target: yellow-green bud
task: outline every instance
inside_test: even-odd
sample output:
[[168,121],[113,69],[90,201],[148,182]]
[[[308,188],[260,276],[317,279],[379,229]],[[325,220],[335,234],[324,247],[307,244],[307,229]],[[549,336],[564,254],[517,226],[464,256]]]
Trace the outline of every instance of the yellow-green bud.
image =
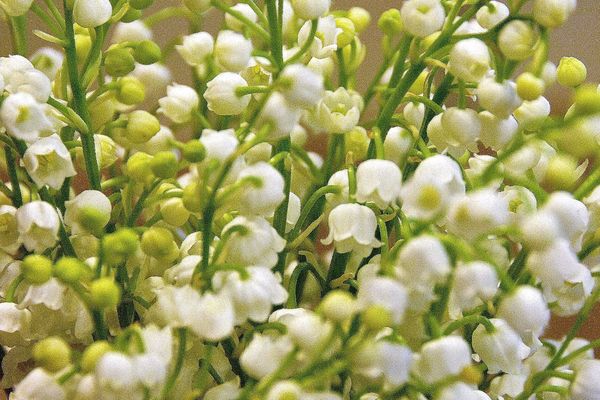
[[162,54],[159,46],[155,42],[148,40],[143,41],[139,42],[134,51],[134,57],[137,62],[144,65],[147,65],[155,63],[161,60]]
[[378,21],[378,27],[385,35],[392,36],[402,32],[403,28],[403,22],[402,24],[401,14],[399,10],[394,8],[391,8],[382,13]]
[[160,207],[160,211],[164,221],[169,224],[175,226],[182,226],[188,221],[190,214],[189,210],[186,209],[181,198],[171,198],[162,203]]
[[64,369],[71,363],[71,350],[68,344],[61,338],[52,336],[54,337],[48,337],[40,341],[33,346],[32,353],[33,359],[35,360],[36,364],[50,372],[54,373]]
[[80,363],[81,368],[83,372],[88,373],[94,371],[95,368],[98,361],[102,356],[108,352],[112,351],[112,346],[108,342],[104,341],[96,341],[89,345],[84,351],[81,358]]
[[178,171],[178,161],[174,153],[170,151],[162,151],[157,153],[156,153],[150,162],[150,166],[153,174],[160,178],[164,178],[166,179],[174,177]]
[[115,77],[121,77],[133,71],[135,67],[135,60],[129,48],[114,47],[116,48],[109,49],[106,53],[104,64],[105,70],[108,75]]
[[113,308],[117,306],[119,302],[121,294],[121,288],[114,282],[112,278],[104,277],[91,282],[89,290],[90,294],[89,299],[92,306],[97,309],[102,309]]
[[583,83],[587,77],[587,68],[581,61],[574,57],[563,57],[560,61],[557,71],[557,80],[559,84],[568,87],[576,87]]
[[354,161],[361,161],[366,158],[370,140],[365,129],[361,127],[357,126],[348,132],[344,135],[345,144],[345,148],[347,152],[352,152]]
[[129,4],[131,8],[138,10],[142,10],[152,5],[154,0],[129,0]]
[[91,48],[92,42],[90,36],[86,34],[75,34],[75,43],[77,58],[78,63],[82,64],[86,59],[88,55]]
[[77,214],[78,223],[87,231],[97,236],[101,236],[102,233],[107,222],[106,219],[106,214],[102,211],[96,208],[92,207],[85,207],[81,208]]
[[52,276],[52,262],[49,258],[42,255],[33,254],[25,257],[21,263],[21,272],[25,280],[29,283],[35,285],[39,285],[48,281]]
[[128,8],[128,9],[121,19],[121,22],[123,22],[127,23],[135,21],[141,18],[142,16],[142,11],[131,7]]
[[525,72],[518,77],[516,81],[517,89],[517,93],[521,99],[528,101],[537,100],[544,92],[545,88],[545,84],[542,79],[537,77],[533,74],[529,72]]
[[118,87],[116,93],[116,97],[118,101],[122,103],[127,105],[131,105],[138,104],[144,101],[145,97],[145,88],[143,84],[137,78],[128,76],[121,78],[118,82]]
[[429,72],[427,71],[423,71],[417,78],[409,88],[409,92],[415,94],[419,94],[423,93],[425,82],[429,74]]
[[546,169],[546,172],[543,179],[543,185],[553,190],[567,190],[572,187],[578,177],[577,170],[577,161],[574,157],[564,154],[558,154],[551,158]]
[[369,305],[362,313],[362,320],[365,326],[369,329],[373,331],[379,331],[384,328],[392,325],[392,317],[390,313],[387,309],[382,306],[376,305]]
[[144,143],[151,139],[160,129],[160,123],[156,117],[148,112],[143,110],[135,110],[128,115],[127,124],[127,139],[133,143],[139,144]]
[[134,154],[127,160],[126,167],[127,175],[135,181],[147,184],[151,182],[154,178],[150,165],[151,158],[153,157],[148,154],[143,152],[139,152]]
[[206,155],[206,151],[204,145],[198,140],[190,140],[189,142],[185,143],[182,149],[182,154],[184,159],[190,162],[194,163],[202,161]]
[[367,28],[371,21],[371,16],[369,12],[365,9],[361,7],[352,7],[348,12],[347,16],[353,23],[356,29],[359,33],[363,31]]
[[575,109],[578,114],[582,114],[587,115],[598,113],[600,112],[600,93],[597,87],[593,85],[583,85],[575,91],[573,102],[575,106]]
[[354,308],[355,301],[352,295],[347,292],[339,290],[335,290],[327,294],[323,299],[319,307],[319,309],[324,316],[329,319],[338,322],[342,322],[348,320],[355,313],[355,306]]
[[124,262],[126,258],[135,253],[139,245],[139,239],[136,233],[132,229],[126,228],[121,228],[115,232],[105,235],[102,240],[103,253],[104,259],[109,265],[117,265]]
[[54,275],[61,281],[68,284],[76,283],[89,277],[91,272],[88,266],[81,261],[74,257],[64,257],[59,259],[54,266]]
[[184,188],[182,197],[182,201],[185,208],[191,212],[198,212],[202,211],[202,207],[203,205],[200,193],[201,193],[201,188],[200,184],[194,182],[189,184]]
[[340,17],[336,19],[336,27],[342,30],[337,37],[337,44],[338,48],[342,48],[350,44],[353,40],[356,34],[356,29],[353,23],[349,18]]
[[142,234],[141,245],[142,251],[149,256],[162,260],[167,259],[170,261],[177,257],[178,249],[172,234],[168,229],[159,227],[153,227],[145,231],[143,235]]
[[346,66],[347,72],[351,74],[355,72],[364,60],[366,53],[366,47],[362,43],[358,37],[354,37],[353,46],[346,46],[342,49],[344,60]]

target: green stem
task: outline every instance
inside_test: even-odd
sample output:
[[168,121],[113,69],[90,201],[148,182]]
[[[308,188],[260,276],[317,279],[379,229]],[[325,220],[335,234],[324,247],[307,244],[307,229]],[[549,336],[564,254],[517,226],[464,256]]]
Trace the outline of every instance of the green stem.
[[[220,0],[212,0],[211,3],[218,9],[224,12],[229,14],[240,21],[264,40],[269,42],[269,33],[263,28],[257,24],[245,17],[242,13],[238,11],[233,9],[226,4]],[[269,11],[269,27],[271,27],[271,15]]]
[[344,253],[338,253],[336,249],[333,254],[330,264],[326,280],[326,284],[325,291],[332,289],[331,285],[332,281],[341,277],[344,273],[346,269],[346,265],[350,257],[350,252]]
[[311,46],[314,41],[318,26],[318,19],[316,19],[311,21],[311,29],[309,35],[307,39],[300,49],[285,62],[286,65],[292,64],[300,59],[303,55],[307,53]]
[[16,53],[23,56],[27,56],[27,49],[28,47],[26,31],[27,33],[27,20],[25,15],[21,15],[23,16],[10,17],[10,23],[13,42],[13,48]]
[[320,188],[313,193],[309,198],[306,203],[303,207],[301,213],[295,226],[289,233],[288,236],[290,242],[294,240],[298,235],[301,231],[303,227],[313,208],[321,198],[325,195],[329,193],[339,193],[342,189],[338,186],[333,185],[329,185]]
[[338,63],[339,85],[342,87],[347,88],[348,86],[348,77],[346,69],[345,61],[344,59],[343,48],[340,48],[336,50],[336,52]]
[[[286,157],[283,157],[278,163],[276,167],[284,178],[284,200],[275,211],[273,222],[273,226],[281,237],[285,237],[285,233],[287,224],[287,216],[291,186],[291,171],[286,166]],[[290,138],[285,138],[280,141],[278,145],[274,150],[274,154],[289,153],[291,143]],[[282,251],[278,256],[278,261],[275,270],[283,275],[285,267],[286,256],[286,252]]]
[[12,153],[12,149],[7,145],[4,146],[5,158],[8,173],[11,184],[12,199],[13,206],[17,208],[21,207],[23,202],[20,184],[19,182],[16,167],[17,169],[17,164],[15,159]]
[[467,325],[478,324],[483,325],[488,333],[493,333],[496,329],[489,319],[481,315],[471,315],[452,322],[446,326],[443,332],[444,336],[449,335],[455,331]]
[[600,163],[594,170],[583,182],[575,191],[573,195],[576,199],[580,200],[587,196],[591,192],[600,185]]
[[282,41],[281,32],[279,28],[278,16],[276,0],[266,0],[268,23],[269,21],[269,32],[270,40],[271,52],[274,58],[276,66],[279,72],[283,68],[283,64]]
[[173,387],[181,371],[186,353],[187,332],[186,328],[177,328],[178,338],[178,347],[176,359],[174,368],[167,380],[161,394],[161,399],[167,399],[169,394]]
[[8,302],[14,302],[15,294],[18,287],[24,280],[25,279],[23,275],[19,274],[11,283],[6,292],[5,297],[5,301]]
[[77,67],[77,55],[75,41],[73,18],[72,10],[68,6],[68,0],[63,0],[65,19],[65,25],[66,41],[65,52],[66,60],[73,98],[73,107],[76,113],[78,114],[88,127],[88,133],[82,133],[81,138],[84,158],[88,180],[90,187],[95,190],[100,190],[100,175],[96,155],[92,128],[90,120],[90,116],[84,92],[79,79],[79,73]]

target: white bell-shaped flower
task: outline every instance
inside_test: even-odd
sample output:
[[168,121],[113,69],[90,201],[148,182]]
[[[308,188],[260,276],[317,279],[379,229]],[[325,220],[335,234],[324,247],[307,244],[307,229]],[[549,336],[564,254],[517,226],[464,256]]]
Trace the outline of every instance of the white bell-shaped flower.
[[41,368],[35,368],[24,377],[19,383],[15,385],[14,391],[9,398],[16,400],[64,400],[68,398],[65,390],[53,376]]
[[112,6],[110,0],[75,0],[73,10],[73,21],[84,28],[95,28],[107,22],[110,18],[112,14]]
[[[337,37],[341,30],[336,25],[335,18],[330,15],[318,19],[317,31],[310,48],[311,56],[318,59],[325,59],[331,57],[337,49]],[[312,22],[307,20],[298,31],[298,43],[301,47],[308,41]]]
[[114,30],[112,35],[111,42],[115,43],[130,42],[137,42],[145,40],[151,40],[153,35],[151,29],[140,19],[134,21],[126,23],[122,22],[117,23]]
[[64,60],[64,56],[63,53],[51,47],[41,47],[32,54],[31,59],[37,69],[47,76],[49,80],[54,80],[61,67]]
[[539,37],[530,23],[520,20],[512,20],[503,26],[498,37],[498,45],[503,54],[510,60],[522,61],[528,58],[532,55]]
[[468,82],[480,82],[488,72],[490,68],[491,59],[487,45],[482,41],[475,38],[470,39],[462,40],[455,44],[450,52],[450,58],[448,64],[448,70],[458,78]]
[[[102,228],[109,222],[112,208],[110,201],[106,195],[99,191],[93,190],[85,190],[69,201],[65,202],[66,211],[64,217],[65,224],[71,227],[72,234],[78,234],[88,232],[90,228]],[[87,216],[85,214],[91,211],[93,212],[93,221],[95,226],[90,227],[86,220]]]
[[16,214],[17,224],[17,228],[19,232],[19,239],[25,246],[30,251],[42,252],[55,244],[58,238],[58,233],[60,225],[60,220],[57,211],[53,206],[46,202],[40,201],[36,201],[27,203],[18,209]]
[[300,18],[307,20],[312,20],[324,16],[329,10],[331,0],[291,0],[291,4],[295,15]]
[[275,337],[259,333],[254,335],[249,345],[245,348],[240,357],[240,362],[241,366],[246,373],[253,378],[260,379],[272,373],[277,370],[283,361],[294,348],[293,341],[287,336]]
[[284,180],[280,173],[272,166],[266,162],[258,162],[242,169],[238,175],[238,181],[251,177],[256,179],[259,182],[247,182],[236,194],[236,206],[241,213],[260,215],[266,217],[271,217],[276,209],[285,198],[284,189]]
[[355,127],[359,120],[362,106],[362,100],[359,95],[349,91],[342,87],[334,91],[326,91],[324,97],[317,104],[314,114],[314,118],[319,126],[325,131],[329,133],[344,133],[349,131]]
[[538,129],[550,114],[551,108],[549,101],[544,96],[540,96],[538,99],[531,101],[524,101],[514,112],[514,116],[519,123],[520,127],[526,130],[534,130]]
[[[237,3],[231,7],[232,10],[242,15],[250,21],[256,22],[258,18],[256,14],[252,8],[248,4],[242,3]],[[225,21],[228,28],[238,32],[243,32],[247,27],[247,25],[229,13],[225,13]]]
[[219,131],[208,129],[204,129],[199,140],[204,146],[206,153],[205,161],[215,160],[219,162],[224,162],[235,151],[239,144],[239,142],[235,135],[234,131],[230,129]]
[[0,248],[10,253],[16,252],[18,245],[19,233],[17,229],[17,223],[16,214],[17,210],[15,207],[7,205],[0,205],[0,232],[2,232],[2,236],[0,238]]
[[498,228],[508,225],[509,217],[508,202],[495,191],[491,189],[481,189],[477,191],[468,193],[467,195],[453,203],[448,214],[448,230],[469,240],[475,239]]
[[139,388],[139,382],[137,378],[135,366],[131,358],[125,354],[111,351],[104,354],[98,361],[95,368],[95,376],[99,388],[105,396],[113,396],[112,398],[122,398],[126,392],[131,396],[135,396],[136,393],[141,394],[141,388]]
[[218,75],[207,83],[207,89],[204,93],[204,97],[207,102],[209,109],[219,115],[237,115],[241,113],[245,110],[249,103],[251,96],[249,95],[238,96],[236,89],[248,86],[246,80],[236,73],[229,72],[225,72]]
[[214,55],[217,62],[225,71],[235,72],[239,72],[247,66],[250,60],[252,51],[253,49],[252,42],[241,34],[230,30],[223,30],[218,33],[214,48]]
[[315,313],[308,310],[286,320],[285,324],[289,335],[297,346],[305,351],[310,352],[320,349],[325,342],[331,335],[333,326]]
[[487,111],[479,112],[479,117],[482,127],[480,139],[483,144],[495,150],[502,150],[512,139],[518,131],[518,124],[515,118],[511,116],[505,119],[501,119]]
[[575,374],[575,378],[571,385],[570,396],[571,400],[588,400],[598,398],[600,397],[600,381],[597,376],[600,376],[600,360],[584,360],[577,363],[574,368]]
[[445,10],[440,0],[409,0],[404,2],[401,9],[401,16],[404,28],[408,32],[413,35],[422,38],[427,36],[441,29],[445,20]]
[[457,336],[445,336],[426,343],[421,348],[420,353],[416,355],[413,367],[413,372],[426,383],[433,384],[449,377],[459,375],[463,369],[471,365],[471,352],[469,344],[461,337]]
[[499,118],[506,119],[522,104],[522,100],[518,96],[516,90],[516,85],[513,81],[507,80],[498,83],[492,76],[481,80],[476,90],[477,99],[480,105]]
[[314,72],[309,68],[301,64],[294,64],[286,67],[282,72],[279,78],[283,85],[282,92],[288,102],[296,107],[307,108],[311,107],[319,101],[324,94],[324,81],[323,76]]
[[451,316],[456,318],[461,316],[463,311],[467,311],[493,298],[497,292],[499,283],[497,274],[493,266],[487,263],[478,261],[468,263],[460,264],[455,268],[453,285],[451,290],[449,302],[449,311]]
[[363,162],[359,165],[356,171],[357,189],[356,197],[359,202],[373,202],[381,209],[385,209],[392,204],[399,198],[402,178],[401,172],[399,168],[395,163],[385,160],[371,159]]
[[223,232],[236,226],[241,226],[242,228],[229,235],[225,244],[224,251],[225,259],[229,262],[244,265],[259,265],[267,267],[272,267],[277,263],[278,253],[284,249],[286,243],[268,221],[261,217],[255,216],[239,216],[235,218],[223,228]]
[[336,186],[340,189],[340,193],[330,193],[326,194],[326,198],[328,205],[332,208],[338,205],[349,202],[349,182],[348,171],[347,169],[343,169],[332,174],[328,182],[328,185]]
[[384,147],[385,159],[389,160],[399,165],[407,156],[413,145],[414,139],[411,133],[407,130],[400,127],[394,127],[389,129],[384,141]]
[[159,99],[159,107],[158,112],[163,114],[176,123],[183,123],[187,122],[191,119],[199,104],[199,97],[195,90],[188,86],[175,83],[167,87],[167,96]]
[[550,312],[541,291],[531,286],[521,286],[501,299],[496,316],[506,321],[521,337],[525,343],[531,347],[538,339],[542,335],[550,320]]
[[257,122],[258,131],[264,127],[268,127],[267,134],[267,138],[273,142],[285,137],[289,137],[292,131],[299,122],[301,115],[301,110],[296,107],[291,105],[282,94],[276,92],[270,96],[260,113]]
[[265,322],[269,316],[273,305],[278,305],[282,304],[287,300],[288,294],[281,284],[280,280],[269,268],[256,266],[246,268],[249,275],[247,278],[242,278],[238,272],[230,272],[220,271],[215,274],[213,278],[213,287],[230,298],[233,304],[235,312],[235,320],[236,324],[242,324],[248,319],[257,322]]
[[182,44],[176,46],[176,50],[188,65],[193,66],[197,66],[202,65],[211,54],[212,54],[214,46],[214,40],[211,34],[207,32],[197,32],[184,36],[182,40]]
[[0,109],[0,118],[9,135],[17,139],[29,142],[33,142],[39,138],[41,134],[51,130],[52,125],[46,114],[46,105],[39,103],[30,93],[20,92],[18,93],[9,95],[3,102]]
[[490,1],[487,5],[482,7],[477,11],[476,18],[480,26],[488,30],[493,28],[503,21],[509,16],[510,12],[509,8],[503,3],[499,1]]
[[374,277],[365,280],[361,280],[357,298],[357,302],[360,308],[365,309],[370,306],[376,306],[380,307],[388,312],[394,325],[401,324],[407,304],[407,290],[402,284],[392,279],[384,277]]
[[34,97],[39,103],[45,103],[48,99],[52,89],[52,85],[49,78],[42,72],[36,69],[27,58],[17,55],[0,58],[0,75],[2,75],[5,90],[11,94],[23,93],[27,93]]
[[450,107],[441,114],[436,115],[429,124],[428,129],[428,136],[430,140],[441,153],[446,150],[455,157],[460,157],[468,149],[475,150],[476,142],[480,135],[481,131],[481,124],[477,112],[472,109],[461,109],[457,107]]
[[57,134],[53,135],[39,139],[27,148],[23,157],[23,163],[27,171],[31,177],[38,186],[42,186],[46,185],[58,191],[66,178],[76,175],[70,154],[60,138]]
[[472,338],[472,345],[474,350],[481,358],[492,374],[502,372],[513,374],[520,374],[523,368],[523,360],[530,354],[530,348],[524,344],[519,335],[503,319],[489,319],[495,328],[493,332],[488,332],[485,327],[481,324],[474,330]]
[[585,205],[580,201],[575,199],[570,193],[564,192],[553,192],[544,205],[541,210],[547,212],[555,218],[560,229],[559,232],[561,237],[568,240],[577,252],[581,249],[583,237],[587,230],[589,222],[589,213]]
[[465,383],[460,382],[454,383],[444,387],[439,393],[435,395],[434,400],[491,400],[489,396],[484,392],[477,390],[471,386]]
[[413,362],[413,354],[408,346],[383,339],[376,342],[366,341],[351,356],[351,367],[353,372],[366,378],[370,381],[374,383],[382,382],[386,388],[392,388],[397,387],[407,382],[409,378],[410,369]]
[[31,312],[27,309],[20,308],[17,304],[9,302],[2,302],[0,305],[0,340],[3,345],[10,347],[18,345],[24,345],[29,334],[31,323]]
[[533,6],[533,16],[536,22],[545,27],[550,28],[555,28],[560,26],[567,20],[570,15],[576,8],[577,0],[535,0]]
[[429,235],[421,235],[410,240],[403,246],[401,247],[398,259],[398,265],[395,272],[401,281],[408,285],[415,283],[420,283],[427,286],[433,286],[444,281],[447,277],[451,270],[450,260],[446,251],[439,239]]
[[365,206],[357,204],[342,204],[335,207],[331,212],[328,219],[329,225],[329,235],[322,242],[326,245],[334,243],[337,252],[341,253],[345,253],[353,251],[357,256],[364,257],[368,256],[374,248],[380,247],[381,243],[376,239],[375,234],[377,227],[377,222],[376,217],[372,210]]

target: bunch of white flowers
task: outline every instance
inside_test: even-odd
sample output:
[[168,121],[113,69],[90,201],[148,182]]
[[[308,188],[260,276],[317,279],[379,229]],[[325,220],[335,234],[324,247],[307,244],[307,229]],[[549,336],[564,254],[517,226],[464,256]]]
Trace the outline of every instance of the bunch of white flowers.
[[[184,0],[181,6],[148,9],[153,0],[74,0],[57,7],[53,1],[0,0],[3,16],[12,26],[13,54],[0,57],[0,139],[3,150],[0,166],[0,383],[13,400],[147,400],[192,399],[343,400],[600,399],[600,363],[592,353],[600,344],[577,337],[600,297],[600,91],[588,82],[585,64],[570,56],[555,65],[548,58],[548,31],[563,24],[576,7],[576,0],[404,0],[378,17],[377,25],[383,36],[383,63],[369,83],[359,71],[367,52],[360,36],[371,23],[371,14],[360,6],[338,11],[331,0]],[[162,51],[153,38],[153,27],[167,20],[184,21],[195,29],[216,12],[225,14],[219,32],[192,31],[180,38],[167,38],[176,52]],[[571,92],[574,103],[565,116],[552,116],[544,92],[557,82]],[[562,341],[544,337],[552,315],[577,317]],[[27,19],[34,14],[44,27],[34,33],[51,46],[29,53]],[[194,82],[174,81],[165,61],[169,56],[191,68]],[[327,143],[326,151],[316,153],[314,142]]]

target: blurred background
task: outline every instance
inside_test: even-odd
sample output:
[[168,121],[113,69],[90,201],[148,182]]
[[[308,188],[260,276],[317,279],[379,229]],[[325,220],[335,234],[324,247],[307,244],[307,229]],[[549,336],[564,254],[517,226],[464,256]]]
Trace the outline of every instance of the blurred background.
[[[557,64],[562,56],[573,56],[579,58],[588,66],[588,82],[600,82],[600,0],[578,0],[578,8],[564,26],[552,32],[551,43],[550,60]],[[367,48],[367,55],[359,73],[359,89],[364,89],[380,65],[381,59],[380,48],[381,36],[376,23],[379,16],[383,11],[391,7],[399,8],[403,3],[399,0],[333,0],[332,9],[348,9],[353,6],[365,7],[372,14],[372,22],[368,29],[360,35]],[[153,29],[154,40],[162,46],[166,46],[174,38],[188,32],[188,25],[180,19],[170,19],[157,24]],[[570,103],[570,94],[568,90],[555,85],[547,94],[554,114],[563,114]],[[166,62],[173,72],[174,80],[180,83],[190,83],[190,68],[179,57],[176,52],[171,52]],[[600,337],[600,306],[595,311],[594,317],[582,330],[581,335],[590,339]],[[5,56],[11,53],[11,45],[9,26],[5,21],[0,20],[0,56]],[[222,24],[222,14],[214,9],[207,13],[202,29],[211,32],[216,32]],[[555,320],[548,336],[559,339],[573,322],[572,318]],[[156,0],[153,6],[144,12],[146,16],[159,9],[177,4],[177,0]],[[30,52],[46,44],[31,34]],[[40,28],[39,20],[30,12],[29,31]]]

